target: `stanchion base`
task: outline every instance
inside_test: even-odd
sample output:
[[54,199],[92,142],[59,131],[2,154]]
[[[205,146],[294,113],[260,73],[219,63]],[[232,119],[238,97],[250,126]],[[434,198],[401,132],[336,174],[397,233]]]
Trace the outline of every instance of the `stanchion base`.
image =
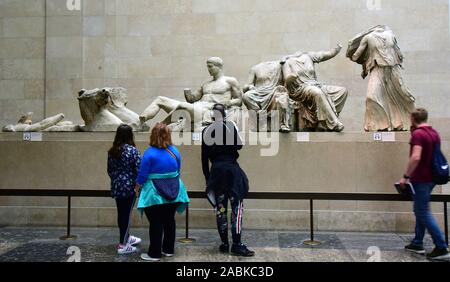
[[183,244],[188,244],[195,243],[196,241],[196,239],[190,238],[184,238],[180,239],[177,241]]
[[72,235],[70,236],[63,236],[59,238],[60,240],[67,241],[76,240],[77,238],[77,236],[76,235]]
[[309,246],[318,246],[322,244],[320,241],[316,241],[306,240],[308,241],[304,241],[303,244]]

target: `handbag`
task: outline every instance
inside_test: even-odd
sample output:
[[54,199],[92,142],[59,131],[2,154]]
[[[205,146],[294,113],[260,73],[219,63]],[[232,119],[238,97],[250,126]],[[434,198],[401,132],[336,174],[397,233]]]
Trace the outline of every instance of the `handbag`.
[[[153,184],[157,191],[159,195],[169,201],[174,201],[178,196],[180,189],[180,184],[179,175],[176,177],[172,178],[156,179],[152,179]],[[171,152],[168,148],[165,149],[176,159],[176,160],[178,164],[178,159],[175,154]]]

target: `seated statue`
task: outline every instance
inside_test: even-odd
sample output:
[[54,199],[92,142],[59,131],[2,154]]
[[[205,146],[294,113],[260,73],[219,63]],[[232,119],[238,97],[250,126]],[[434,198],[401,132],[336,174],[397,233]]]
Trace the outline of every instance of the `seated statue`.
[[114,88],[108,88],[88,90],[81,90],[78,97],[81,115],[85,123],[81,128],[82,131],[92,132],[99,131],[115,131],[120,124],[129,124],[134,130],[143,131],[149,130],[148,126],[140,123],[139,115],[126,107],[127,101],[127,96],[126,89],[118,87]]
[[32,118],[33,114],[32,112],[26,114],[21,117],[17,124],[13,125],[8,125],[3,128],[3,132],[28,132],[51,131],[79,131],[79,126],[75,125],[71,122],[62,122],[65,116],[62,113],[45,119],[39,122],[35,123],[32,122]]
[[193,123],[195,131],[201,131],[203,127],[210,125],[212,122],[212,109],[215,103],[219,103],[224,104],[227,108],[227,119],[239,123],[242,104],[242,91],[237,80],[232,77],[225,76],[223,72],[223,59],[214,57],[207,60],[207,67],[209,72],[212,77],[211,81],[205,83],[195,94],[189,89],[185,89],[185,98],[187,102],[183,102],[166,97],[157,97],[145,111],[141,114],[140,119],[142,124],[147,121],[152,119],[162,110],[170,114],[165,123],[171,123],[171,117],[174,112],[178,110],[184,110],[188,112]]
[[282,67],[279,61],[274,61],[270,62],[264,62],[252,67],[247,84],[244,88],[244,92],[243,101],[248,109],[258,112],[258,113],[276,111],[280,114],[280,131],[286,133],[291,131],[290,125],[291,109],[288,90],[283,85],[283,80]]
[[298,52],[293,55],[284,57],[280,62],[283,66],[283,72],[285,83],[290,95],[291,99],[302,104],[303,112],[301,117],[306,130],[311,131],[331,131],[340,132],[344,130],[344,126],[338,118],[345,104],[349,92],[344,87],[326,85],[318,82],[315,69],[315,64],[329,60],[335,57],[341,50],[343,46],[339,45],[331,51],[313,52]]

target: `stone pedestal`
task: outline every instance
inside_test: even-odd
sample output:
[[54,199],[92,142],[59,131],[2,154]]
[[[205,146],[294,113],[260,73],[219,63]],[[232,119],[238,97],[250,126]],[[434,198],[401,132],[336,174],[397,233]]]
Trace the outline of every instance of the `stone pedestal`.
[[[241,154],[240,163],[250,179],[251,192],[305,192],[396,193],[393,184],[404,172],[409,150],[409,133],[396,133],[394,142],[375,142],[372,133],[309,133],[307,137],[293,133],[279,136],[271,145],[272,149],[265,145],[250,145],[250,134],[244,134],[247,144]],[[106,156],[114,137],[114,133],[43,133],[43,142],[23,142],[21,133],[0,134],[0,189],[98,189],[109,190],[109,179],[106,172]],[[413,227],[412,205],[408,203],[384,203],[344,201],[316,201],[316,226],[318,230],[376,231],[411,231]],[[0,202],[0,225],[29,225],[64,226],[66,213],[66,198],[39,198],[1,197]],[[309,228],[309,203],[305,201],[251,200],[246,202],[245,228],[305,230]],[[115,202],[111,199],[75,199],[73,201],[72,221],[74,226],[116,226]],[[199,145],[179,145],[183,166],[182,174],[184,182],[190,191],[204,191],[205,185],[201,169]],[[215,228],[214,213],[206,200],[193,199],[192,203],[190,225],[194,227]],[[136,141],[141,153],[147,147],[149,136],[145,134],[136,134]],[[449,136],[442,136],[444,153],[450,151]],[[134,225],[148,225],[146,218],[140,218],[135,212]],[[433,210],[441,219],[442,205],[434,205]],[[269,157],[260,156],[263,148],[266,154],[275,151],[277,147],[278,153]],[[261,144],[267,144],[263,134],[258,134]],[[185,221],[180,216],[178,223],[182,227]],[[192,136],[184,135],[185,140],[192,140]],[[442,193],[440,187],[435,193]]]

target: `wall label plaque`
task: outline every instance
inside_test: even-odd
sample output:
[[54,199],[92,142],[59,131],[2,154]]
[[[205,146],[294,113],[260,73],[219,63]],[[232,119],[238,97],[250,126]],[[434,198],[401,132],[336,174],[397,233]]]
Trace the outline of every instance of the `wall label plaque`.
[[310,142],[310,133],[308,132],[301,132],[297,133],[297,142]]
[[30,142],[41,142],[42,140],[42,133],[36,132],[32,132],[34,133],[24,133],[23,136],[23,141]]

